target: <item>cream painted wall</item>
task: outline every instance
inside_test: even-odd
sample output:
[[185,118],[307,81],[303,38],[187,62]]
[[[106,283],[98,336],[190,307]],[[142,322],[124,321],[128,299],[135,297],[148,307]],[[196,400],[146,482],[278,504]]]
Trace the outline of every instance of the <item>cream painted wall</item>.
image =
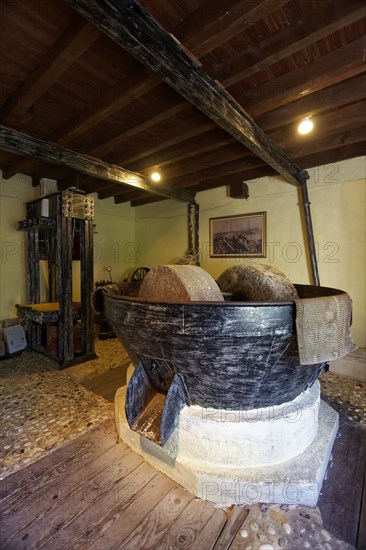
[[[354,302],[353,337],[358,346],[365,347],[365,206],[365,156],[310,170],[309,193],[312,211],[315,239],[317,243],[320,280],[322,285],[343,289],[349,293]],[[209,218],[262,211],[267,211],[267,256],[250,261],[274,266],[287,274],[293,282],[310,283],[307,257],[299,210],[300,196],[297,189],[280,178],[261,178],[249,182],[250,200],[239,200],[228,197],[226,187],[199,193],[196,198],[200,206],[200,228],[201,266],[215,278],[226,268],[237,263],[247,263],[249,260],[209,258]],[[173,262],[185,254],[187,247],[186,205],[171,200],[136,208],[136,240],[139,244],[139,263],[151,267],[158,264]]]
[[25,202],[34,199],[38,194],[38,190],[32,187],[30,178],[19,174],[8,180],[3,180],[0,171],[0,234],[1,254],[0,277],[0,319],[16,317],[15,303],[26,303],[27,293],[26,241],[24,232],[16,230],[18,220],[25,219]]

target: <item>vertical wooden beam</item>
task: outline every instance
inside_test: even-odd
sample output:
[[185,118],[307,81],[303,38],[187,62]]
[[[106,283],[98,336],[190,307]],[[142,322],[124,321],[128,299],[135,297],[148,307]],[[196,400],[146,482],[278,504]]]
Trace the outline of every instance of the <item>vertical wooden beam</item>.
[[36,304],[40,302],[40,288],[39,265],[39,241],[38,228],[32,228],[27,231],[28,247],[27,264],[28,262],[28,299],[30,304]]
[[61,193],[57,198],[58,203],[57,226],[58,272],[58,291],[59,313],[59,361],[61,366],[74,358],[73,335],[72,296],[72,218],[63,216],[63,197]]
[[301,183],[301,190],[303,211],[305,219],[307,240],[310,261],[312,274],[313,282],[316,286],[320,286],[320,281],[319,276],[314,237],[311,213],[310,204],[308,193],[307,184],[307,180],[309,177],[308,173],[305,170],[302,174]]
[[195,240],[194,238],[195,243],[194,244],[196,265],[199,266],[200,264],[200,251],[199,232],[200,226],[199,219],[200,209],[199,204],[195,202],[194,204],[195,212]]
[[81,298],[81,351],[82,355],[86,355],[94,351],[93,320],[93,315],[91,305],[91,295],[93,288],[93,220],[80,220],[80,276],[81,290],[80,294]]
[[48,232],[48,238],[49,242],[48,249],[48,284],[49,292],[48,299],[51,303],[57,300],[57,277],[56,266],[57,262],[56,243],[56,236],[53,228],[50,228]]
[[[35,304],[40,303],[40,281],[39,258],[39,239],[38,228],[32,228],[27,231],[27,262],[28,272],[27,276],[28,282],[28,302],[31,304]],[[35,346],[41,344],[41,327],[29,320],[29,332],[28,337],[31,350]]]
[[194,204],[189,202],[188,207],[188,253],[189,257],[194,255]]

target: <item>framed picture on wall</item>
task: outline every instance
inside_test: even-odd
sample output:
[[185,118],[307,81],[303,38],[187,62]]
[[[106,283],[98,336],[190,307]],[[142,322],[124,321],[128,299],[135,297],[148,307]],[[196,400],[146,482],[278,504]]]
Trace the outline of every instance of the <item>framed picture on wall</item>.
[[210,257],[266,257],[266,212],[258,212],[256,213],[214,218],[209,219],[210,227]]

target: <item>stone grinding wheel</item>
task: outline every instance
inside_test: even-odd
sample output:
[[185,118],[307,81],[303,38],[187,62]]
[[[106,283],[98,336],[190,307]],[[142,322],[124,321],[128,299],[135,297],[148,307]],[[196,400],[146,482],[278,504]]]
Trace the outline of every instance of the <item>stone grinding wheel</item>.
[[151,269],[146,275],[143,280],[140,288],[139,297],[141,299],[162,302],[212,301],[223,301],[222,293],[213,278],[205,271],[198,266],[186,265],[161,265]]
[[217,283],[222,292],[228,292],[233,294],[233,299],[235,300],[276,302],[281,301],[290,301],[299,297],[294,286],[284,273],[272,267],[266,265],[252,264],[247,266],[242,265],[230,267],[221,274],[217,281]]

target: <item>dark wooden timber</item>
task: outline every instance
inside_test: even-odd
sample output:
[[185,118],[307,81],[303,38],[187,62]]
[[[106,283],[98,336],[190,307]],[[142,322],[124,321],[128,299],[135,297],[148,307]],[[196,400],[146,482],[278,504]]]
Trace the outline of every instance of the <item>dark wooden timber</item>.
[[194,206],[191,202],[188,206],[188,254],[193,256],[194,252]]
[[207,75],[192,56],[170,35],[134,0],[128,0],[112,5],[105,0],[67,0],[67,2],[112,39],[134,56],[142,63],[160,75],[162,79],[170,85],[209,117],[281,174],[290,182],[297,184],[300,168],[266,136],[239,104],[216,82]]
[[[307,241],[309,246],[311,267],[313,282],[318,287],[320,284],[315,245],[313,229],[311,214],[310,203],[308,195],[307,182],[306,177],[304,177],[301,183],[302,206],[305,219],[306,231],[307,237]],[[303,176],[307,175],[307,173]]]
[[200,244],[199,240],[200,218],[200,209],[199,205],[196,201],[195,204],[195,226],[194,224],[195,230],[195,235],[194,242],[196,265],[200,266]]
[[86,220],[80,226],[80,274],[81,286],[80,290],[81,302],[81,353],[84,355],[94,352],[93,313],[90,298],[94,287],[93,274],[93,220]]
[[67,167],[87,175],[151,192],[170,198],[187,202],[192,202],[194,199],[194,195],[187,191],[179,190],[160,184],[155,186],[145,177],[137,173],[131,172],[118,166],[106,163],[98,159],[81,154],[27,135],[5,127],[0,125],[0,148],[10,152],[34,158],[49,163]]

